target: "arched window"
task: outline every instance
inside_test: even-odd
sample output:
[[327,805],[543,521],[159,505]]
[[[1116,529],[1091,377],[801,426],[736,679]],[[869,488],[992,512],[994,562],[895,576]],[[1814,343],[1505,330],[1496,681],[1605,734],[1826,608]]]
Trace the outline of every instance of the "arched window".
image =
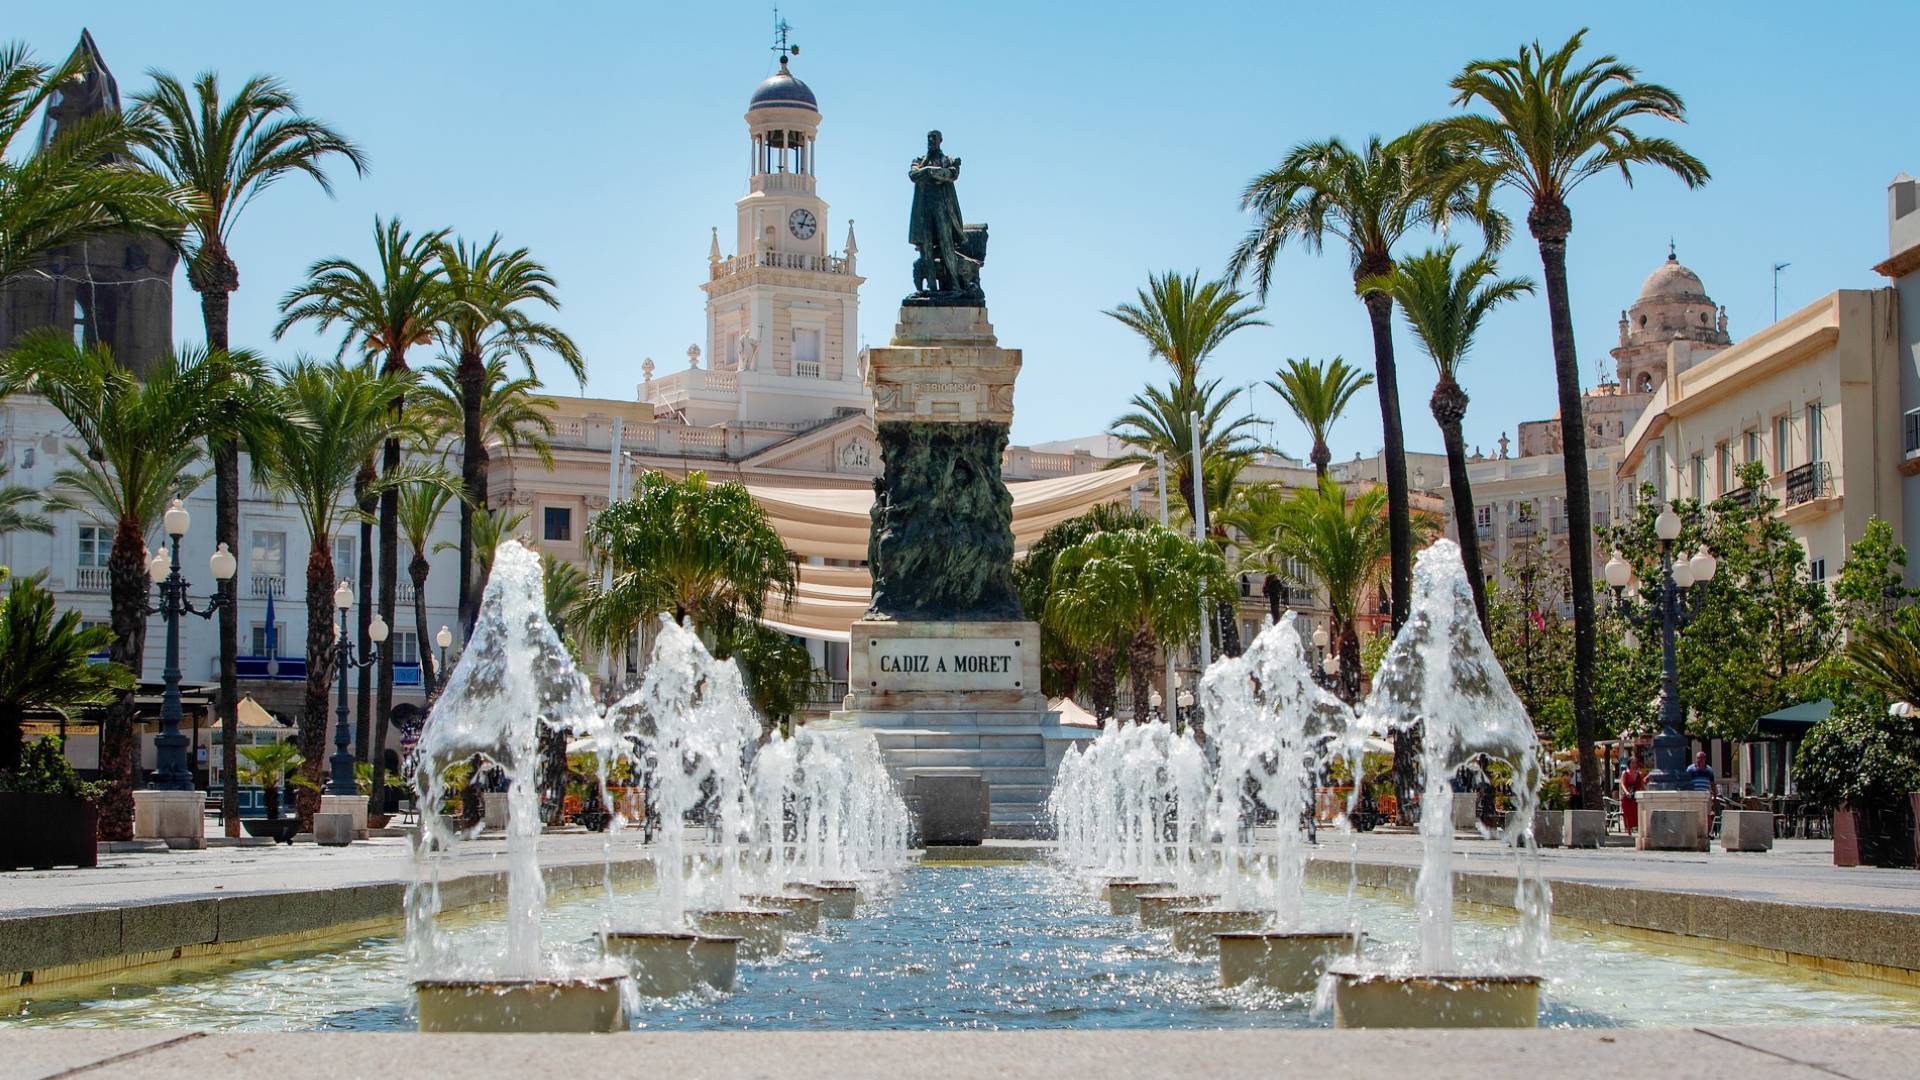
[[73,340],[76,346],[83,348],[87,346],[92,335],[92,330],[86,309],[82,301],[77,296],[73,303],[72,322],[72,328]]
[[1644,393],[1649,393],[1653,391],[1654,387],[1653,379],[1650,373],[1643,372],[1639,377],[1638,382],[1638,391]]

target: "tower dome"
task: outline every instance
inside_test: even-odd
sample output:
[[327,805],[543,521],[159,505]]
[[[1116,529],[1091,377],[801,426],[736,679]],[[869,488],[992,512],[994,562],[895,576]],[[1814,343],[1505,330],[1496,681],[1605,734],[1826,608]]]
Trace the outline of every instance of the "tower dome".
[[787,57],[783,55],[779,60],[780,68],[778,72],[761,83],[752,94],[749,104],[749,110],[767,107],[780,107],[799,108],[818,113],[817,99],[809,87],[790,72]]
[[1674,252],[1670,250],[1667,260],[1653,271],[1645,280],[1638,296],[1638,301],[1669,300],[1707,302],[1704,286],[1699,276],[1678,261]]
[[1667,376],[1667,358],[1670,348],[1680,342],[1681,350],[1676,362],[1682,371],[1702,357],[1730,346],[1725,309],[1714,304],[1698,274],[1679,262],[1671,245],[1666,259],[1648,275],[1630,309],[1621,313],[1618,346],[1611,351],[1620,385],[1628,393],[1648,393]]

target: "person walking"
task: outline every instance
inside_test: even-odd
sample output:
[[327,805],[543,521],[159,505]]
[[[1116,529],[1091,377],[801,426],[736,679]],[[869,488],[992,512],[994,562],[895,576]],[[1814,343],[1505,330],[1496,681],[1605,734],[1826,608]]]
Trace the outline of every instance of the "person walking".
[[1629,835],[1637,834],[1638,821],[1637,793],[1646,786],[1646,778],[1636,753],[1629,757],[1619,777],[1620,800],[1624,827]]

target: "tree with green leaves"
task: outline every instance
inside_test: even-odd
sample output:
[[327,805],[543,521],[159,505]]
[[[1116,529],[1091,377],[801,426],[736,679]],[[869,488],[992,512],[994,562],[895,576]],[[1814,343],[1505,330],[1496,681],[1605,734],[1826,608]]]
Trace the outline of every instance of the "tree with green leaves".
[[[322,334],[337,324],[345,329],[338,355],[358,350],[370,363],[379,360],[384,375],[408,373],[408,350],[431,342],[448,306],[446,268],[439,258],[446,229],[415,236],[396,219],[375,219],[374,232],[376,259],[372,270],[342,256],[323,259],[309,266],[307,281],[293,288],[281,301],[282,318],[273,331],[277,339],[297,324],[312,323]],[[398,484],[385,484],[377,495],[379,553],[377,603],[363,603],[360,621],[361,642],[373,609],[391,626],[396,616],[398,574]],[[356,745],[381,753],[393,695],[393,654],[381,649],[376,671],[374,716],[360,715]],[[402,469],[400,423],[404,415],[405,393],[398,393],[390,403],[397,426],[381,448],[381,477],[393,476]]]
[[[1242,467],[1252,459],[1256,449],[1249,432],[1258,420],[1249,413],[1229,415],[1243,388],[1235,387],[1222,392],[1219,379],[1199,383],[1185,392],[1176,380],[1164,388],[1150,386],[1131,399],[1132,410],[1113,421],[1110,431],[1128,450],[1111,462],[1109,468],[1137,462],[1153,463],[1158,455],[1163,456],[1181,500],[1180,510],[1192,521],[1196,495],[1192,453],[1196,435],[1209,473],[1219,463],[1228,468]],[[1196,432],[1191,418],[1198,413],[1199,427]]]
[[[27,532],[51,536],[55,530],[52,520],[30,508],[41,500],[42,492],[34,486],[0,483],[0,535],[16,532]],[[0,481],[8,474],[11,466],[0,462]]]
[[261,787],[263,791],[265,816],[271,821],[280,817],[282,788],[291,772],[306,777],[307,783],[295,785],[302,791],[313,790],[312,769],[306,767],[307,759],[293,742],[272,742],[239,748],[238,755],[243,764],[240,768],[240,780],[247,784]]
[[1575,627],[1574,706],[1583,789],[1597,792],[1602,781],[1593,745],[1595,734],[1594,681],[1597,626],[1586,430],[1566,265],[1566,247],[1573,221],[1567,199],[1585,179],[1616,171],[1631,184],[1635,165],[1670,171],[1689,187],[1698,187],[1710,178],[1706,166],[1670,139],[1639,135],[1633,124],[1643,119],[1683,122],[1685,110],[1681,96],[1666,86],[1640,81],[1637,70],[1608,54],[1581,61],[1584,28],[1551,53],[1537,41],[1512,57],[1471,61],[1451,82],[1455,105],[1486,109],[1431,124],[1425,138],[1439,162],[1428,190],[1438,199],[1503,187],[1517,191],[1529,204],[1527,223],[1541,254],[1559,399],[1569,528],[1568,538]]
[[1300,489],[1277,508],[1272,520],[1272,536],[1254,549],[1276,566],[1298,565],[1305,568],[1326,597],[1332,625],[1329,636],[1340,657],[1343,691],[1350,700],[1356,695],[1361,664],[1358,618],[1366,593],[1379,581],[1382,564],[1390,559],[1391,535],[1387,514],[1388,494],[1384,488],[1372,487],[1349,500],[1342,486],[1329,478],[1315,487]]
[[800,640],[735,611],[722,611],[708,623],[707,631],[713,642],[712,654],[718,659],[732,659],[739,666],[750,704],[762,719],[763,731],[778,728],[790,730],[793,718],[805,709],[822,680],[805,645]]
[[1874,517],[1869,519],[1862,536],[1851,545],[1846,561],[1833,584],[1832,595],[1838,624],[1850,634],[1871,627],[1888,625],[1911,608],[1912,601],[1920,595],[1920,590],[1904,585],[1908,560],[1906,550],[1895,538],[1891,525],[1883,519]]
[[1202,630],[1198,608],[1203,597],[1230,604],[1235,593],[1224,561],[1212,547],[1155,524],[1147,527],[1095,533],[1057,556],[1044,618],[1067,640],[1088,649],[1119,641],[1124,643],[1135,722],[1146,721],[1158,652],[1194,640]]
[[1499,580],[1489,588],[1485,630],[1494,654],[1539,731],[1553,731],[1556,744],[1564,745],[1571,736],[1571,625],[1561,614],[1569,586],[1566,569],[1554,555],[1544,537],[1521,539],[1500,569]]
[[1493,255],[1485,252],[1461,267],[1454,265],[1460,245],[1448,243],[1400,261],[1391,274],[1362,282],[1362,290],[1389,294],[1436,367],[1438,378],[1429,406],[1442,432],[1462,556],[1483,630],[1488,629],[1486,583],[1482,565],[1462,425],[1469,399],[1457,376],[1487,315],[1496,307],[1533,291],[1532,281],[1516,277],[1501,278]]
[[[147,170],[193,196],[187,239],[188,284],[200,295],[206,343],[213,351],[230,349],[230,300],[241,279],[228,244],[242,212],[257,197],[282,179],[303,174],[330,196],[334,190],[326,168],[331,159],[340,159],[364,176],[365,160],[359,149],[324,122],[303,114],[291,90],[274,78],[258,74],[242,83],[230,98],[223,98],[217,73],[200,73],[189,86],[169,73],[153,72],[153,86],[135,96],[138,158]],[[228,836],[240,835],[237,780],[238,625],[236,580],[218,586],[226,601],[218,614],[220,659],[217,710],[222,732],[226,789],[223,803]],[[233,395],[235,410],[213,440],[216,539],[239,551],[239,450],[252,428],[244,406],[255,394]]]
[[[1264,577],[1263,594],[1268,603],[1270,618],[1276,622],[1281,618],[1290,587],[1287,579],[1294,574],[1272,542],[1280,527],[1280,518],[1291,495],[1281,484],[1262,482],[1236,488],[1233,499],[1225,503],[1217,519],[1235,538],[1230,549],[1236,554],[1235,571],[1243,573],[1261,573]],[[1295,581],[1302,589],[1311,589],[1311,582]]]
[[1302,358],[1290,359],[1266,382],[1307,430],[1312,443],[1309,458],[1316,471],[1316,480],[1324,480],[1328,475],[1331,457],[1328,435],[1355,395],[1374,381],[1373,376],[1349,365],[1337,355],[1330,361],[1317,362]]
[[1269,325],[1257,316],[1261,305],[1248,303],[1248,296],[1226,280],[1200,281],[1198,272],[1184,276],[1171,272],[1149,275],[1148,287],[1137,291],[1137,302],[1124,303],[1104,312],[1142,337],[1151,355],[1166,362],[1174,373],[1176,385],[1189,392],[1196,386],[1203,362],[1231,335],[1248,327]]
[[426,614],[427,595],[426,586],[431,568],[429,556],[432,551],[444,549],[450,545],[433,543],[432,536],[447,505],[456,495],[452,489],[435,484],[411,484],[402,489],[398,504],[398,526],[401,539],[409,555],[407,570],[413,589],[413,619],[423,676],[423,691],[430,700],[435,695],[439,682],[430,643],[433,639]]
[[76,710],[107,703],[133,687],[135,678],[124,667],[111,663],[95,664],[90,657],[110,646],[114,634],[105,626],[84,627],[78,610],[57,611],[53,595],[32,579],[15,579],[0,604],[0,774],[20,768],[25,717],[29,711],[46,710],[70,717]]
[[[552,416],[556,401],[540,393],[542,383],[533,373],[509,376],[505,355],[487,360],[481,408],[481,439],[490,456],[502,450],[531,453],[547,470],[554,467],[551,439],[556,429]],[[424,381],[409,394],[409,412],[414,414],[430,429],[433,444],[450,449],[462,440],[465,420],[457,364],[442,363],[426,368]]]
[[1094,715],[1103,721],[1115,714],[1117,703],[1118,667],[1117,655],[1125,643],[1104,641],[1085,648],[1074,644],[1052,627],[1044,617],[1053,587],[1053,571],[1060,554],[1097,533],[1150,527],[1155,523],[1142,512],[1112,504],[1099,504],[1083,514],[1051,526],[1014,565],[1014,577],[1024,613],[1041,626],[1042,690],[1050,697],[1074,696],[1086,692]]
[[[74,429],[78,439],[67,447],[70,463],[57,474],[47,509],[82,511],[113,532],[108,562],[112,641],[109,658],[138,678],[142,670],[151,583],[147,571],[146,538],[155,531],[168,504],[201,483],[202,440],[212,428],[235,366],[258,368],[257,357],[188,350],[160,356],[138,380],[103,344],[84,349],[67,336],[46,331],[27,336],[4,360],[5,373],[16,387],[43,395]],[[110,786],[101,806],[101,837],[108,840],[131,839],[136,766],[135,707],[131,688],[114,698],[101,725],[100,768]]]
[[1392,624],[1396,630],[1408,617],[1413,547],[1410,500],[1392,334],[1392,300],[1389,294],[1359,290],[1360,283],[1393,273],[1393,249],[1407,233],[1443,224],[1454,215],[1465,215],[1480,222],[1491,248],[1503,241],[1506,223],[1478,192],[1437,195],[1425,176],[1444,161],[1445,150],[1427,145],[1417,130],[1390,140],[1374,136],[1355,148],[1336,138],[1294,146],[1276,167],[1252,179],[1240,201],[1257,219],[1228,262],[1233,280],[1252,272],[1260,298],[1265,298],[1279,252],[1290,242],[1318,253],[1329,236],[1346,247],[1356,291],[1368,310],[1374,348],[1374,375],[1381,409],[1391,540]]
[[530,373],[536,351],[560,360],[583,387],[585,379],[584,361],[575,343],[561,330],[528,314],[530,307],[560,308],[552,274],[523,247],[508,250],[497,233],[483,244],[458,239],[439,243],[439,258],[445,269],[444,300],[436,330],[444,348],[453,354],[461,411],[460,443],[463,498],[459,506],[459,615],[463,628],[471,628],[481,591],[473,585],[472,515],[489,507],[488,479],[489,469],[485,407],[490,381],[503,372],[505,357],[518,357]]
[[19,42],[0,47],[0,284],[21,275],[39,273],[42,259],[53,250],[109,234],[134,233],[178,238],[194,203],[194,194],[137,166],[127,152],[145,133],[142,118],[108,110],[43,128],[51,137],[24,155],[16,148],[31,121],[74,80],[86,78],[91,60],[88,37],[67,61],[55,67],[34,61],[30,51]]

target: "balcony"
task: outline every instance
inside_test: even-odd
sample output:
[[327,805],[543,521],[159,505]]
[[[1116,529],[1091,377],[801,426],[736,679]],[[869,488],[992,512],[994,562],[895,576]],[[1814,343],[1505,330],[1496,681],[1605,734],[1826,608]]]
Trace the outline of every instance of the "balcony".
[[[236,674],[239,679],[296,682],[304,682],[307,677],[307,666],[304,656],[282,656],[271,658],[264,655],[240,655],[235,658]],[[219,678],[218,657],[213,659],[213,671],[210,677],[215,679]]]
[[1829,462],[1816,461],[1788,470],[1784,475],[1784,505],[1789,508],[1821,498],[1831,497],[1832,491],[1831,466]]
[[396,604],[402,606],[411,607],[414,603],[416,596],[416,589],[411,582],[397,582]]
[[104,566],[81,566],[76,569],[74,591],[85,593],[109,593],[111,584],[111,576],[109,568]]
[[1536,519],[1527,518],[1511,521],[1508,525],[1508,536],[1514,538],[1526,538],[1534,536],[1538,530],[1538,523]]
[[817,360],[794,360],[793,373],[796,377],[814,379],[819,379],[822,375],[822,364]]
[[1742,508],[1752,507],[1755,497],[1753,489],[1744,486],[1735,490],[1726,493],[1723,498]]
[[[838,680],[817,678],[808,691],[808,705],[815,708],[837,709],[841,706],[848,692],[848,682],[842,679]],[[822,673],[815,671],[816,677]]]
[[284,574],[256,574],[251,575],[251,590],[249,595],[256,599],[272,598],[281,599],[285,597],[286,578]]

